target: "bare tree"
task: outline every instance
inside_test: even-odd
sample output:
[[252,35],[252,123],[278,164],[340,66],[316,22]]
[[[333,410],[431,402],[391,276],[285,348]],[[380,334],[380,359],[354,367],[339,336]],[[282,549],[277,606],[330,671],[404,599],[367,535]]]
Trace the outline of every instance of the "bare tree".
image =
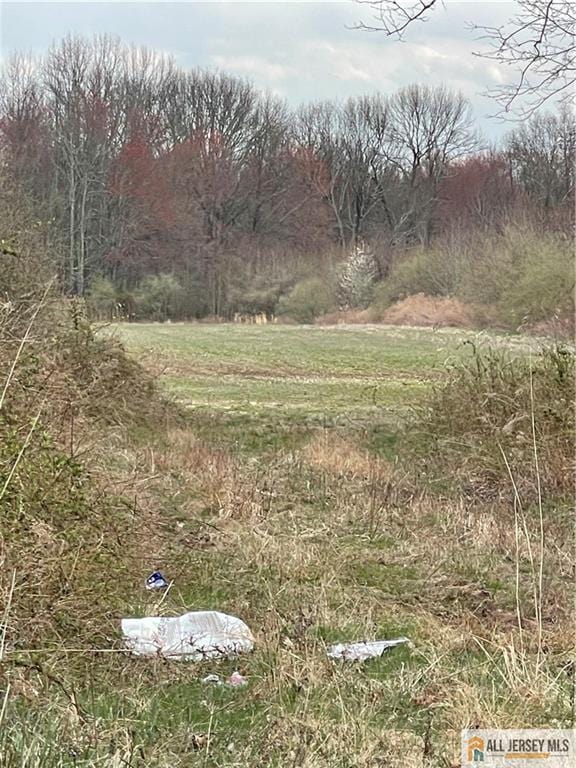
[[371,216],[379,212],[388,178],[387,172],[390,167],[387,148],[393,137],[389,106],[383,97],[377,96],[351,99],[345,104],[340,114],[340,148],[347,160],[347,168],[342,176],[341,183],[347,223],[350,232],[352,245],[356,247],[363,235],[368,236],[367,227]]
[[343,249],[347,246],[347,236],[344,219],[342,212],[343,203],[340,190],[340,180],[345,171],[345,159],[338,149],[338,107],[332,102],[316,102],[301,108],[296,114],[293,129],[295,143],[304,150],[308,151],[320,161],[326,170],[325,177],[322,181],[322,191],[334,215],[339,242]]
[[9,167],[10,171],[31,194],[42,198],[46,203],[51,196],[53,183],[45,171],[48,164],[49,144],[47,126],[45,115],[45,101],[40,80],[38,62],[26,56],[16,54],[3,64],[0,79],[0,144],[4,151],[3,156]]
[[[448,89],[413,85],[390,94],[311,104],[294,113],[279,99],[261,94],[249,82],[224,74],[180,70],[168,57],[105,37],[89,40],[69,37],[38,59],[15,57],[0,68],[0,170],[30,201],[56,246],[46,250],[63,286],[71,293],[86,294],[96,276],[110,277],[119,292],[132,291],[149,275],[171,273],[180,281],[190,314],[229,314],[233,295],[254,288],[248,305],[269,306],[279,288],[313,260],[333,260],[336,243],[345,255],[365,240],[375,257],[354,265],[354,276],[368,287],[375,274],[384,279],[396,249],[429,244],[439,232],[454,231],[453,221],[464,222],[463,228],[498,225],[507,206],[525,203],[548,223],[569,221],[567,213],[574,190],[574,157],[576,142],[573,115],[567,107],[554,116],[541,115],[525,122],[507,140],[504,153],[486,159],[475,153],[477,142],[466,99]],[[435,4],[420,3],[418,19],[423,20]]]
[[326,170],[324,185],[326,198],[334,214],[340,244],[345,252],[357,244],[360,239],[368,234],[366,230],[369,219],[382,204],[384,195],[383,186],[387,179],[386,171],[390,168],[386,147],[391,137],[388,104],[381,95],[371,97],[351,98],[342,105],[325,102],[313,104],[298,112],[295,129],[296,141],[303,147],[312,149],[321,160]]
[[448,164],[469,154],[477,145],[469,105],[465,98],[446,89],[413,85],[402,89],[387,100],[380,95],[349,100],[342,105],[330,103],[313,104],[300,111],[296,125],[297,140],[301,146],[311,148],[323,162],[327,172],[326,197],[333,211],[341,247],[346,252],[363,238],[372,239],[373,234],[385,232],[388,243],[429,242],[438,187]]
[[[531,113],[549,99],[558,98],[565,102],[569,101],[571,92],[576,82],[576,6],[572,0],[516,0],[519,11],[503,26],[486,26],[472,25],[482,40],[488,42],[490,50],[477,54],[515,69],[514,81],[489,92],[501,105],[505,113],[516,107],[522,116]],[[443,4],[442,0],[356,0],[359,4],[367,6],[375,13],[373,23],[358,23],[357,28],[381,31],[390,36],[403,40],[406,30],[415,23],[427,21],[434,10]]]
[[134,134],[143,135],[158,150],[166,143],[166,128],[163,122],[163,115],[173,77],[173,64],[169,58],[146,49],[124,46],[118,39],[105,36],[86,40],[70,36],[51,48],[41,63],[40,70],[46,110],[50,124],[52,176],[61,198],[58,214],[67,233],[68,251],[64,272],[64,282],[70,292],[83,295],[91,275],[101,269],[103,256],[122,239],[123,201],[112,201],[108,186],[111,162]]
[[431,237],[439,186],[449,164],[468,155],[477,148],[478,140],[473,128],[470,106],[461,94],[451,92],[444,88],[430,88],[426,86],[412,85],[402,89],[393,96],[390,103],[393,134],[388,157],[398,170],[403,183],[400,189],[400,214],[396,218],[396,240],[417,240],[428,243]]
[[514,181],[533,199],[537,201],[546,209],[572,202],[574,192],[576,152],[576,130],[572,116],[566,106],[556,114],[534,115],[531,119],[511,133],[507,139],[507,150]]

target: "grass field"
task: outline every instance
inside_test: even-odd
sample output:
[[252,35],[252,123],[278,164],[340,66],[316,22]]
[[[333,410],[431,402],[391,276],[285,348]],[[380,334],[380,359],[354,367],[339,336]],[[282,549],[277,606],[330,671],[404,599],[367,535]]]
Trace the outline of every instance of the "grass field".
[[[540,615],[534,605],[538,527],[534,508],[525,509],[526,539],[518,530],[513,488],[485,497],[451,483],[450,466],[439,483],[424,465],[414,465],[403,448],[406,425],[434,385],[442,383],[448,365],[471,355],[473,345],[492,343],[521,356],[533,345],[527,339],[456,331],[358,327],[318,327],[152,324],[115,326],[112,330],[183,407],[184,418],[165,433],[144,431],[127,441],[119,427],[101,438],[99,477],[139,533],[135,540],[124,537],[125,559],[110,571],[117,585],[107,631],[118,649],[120,616],[173,615],[189,610],[218,609],[242,617],[256,634],[256,650],[240,660],[191,664],[131,658],[119,652],[88,656],[63,649],[49,657],[33,657],[64,688],[45,705],[29,672],[20,683],[27,703],[11,726],[12,709],[7,713],[3,743],[6,768],[80,766],[277,768],[458,768],[461,727],[569,726],[573,721],[572,561],[568,507],[562,499],[545,499],[550,513],[542,559],[543,598]],[[363,665],[335,663],[326,657],[327,643],[392,637],[409,636],[411,643]],[[228,674],[236,667],[248,677],[246,688],[213,688],[200,682],[208,673]],[[142,589],[145,576],[160,568],[174,584],[162,600]]]
[[161,384],[192,412],[196,427],[210,442],[255,451],[300,445],[311,429],[338,427],[382,438],[382,447],[386,449],[409,410],[417,404],[432,382],[440,380],[447,366],[470,353],[470,342],[481,345],[490,342],[521,351],[528,349],[529,341],[520,337],[492,336],[476,332],[367,326],[328,327],[162,324],[118,325],[116,332],[132,352],[158,376]]

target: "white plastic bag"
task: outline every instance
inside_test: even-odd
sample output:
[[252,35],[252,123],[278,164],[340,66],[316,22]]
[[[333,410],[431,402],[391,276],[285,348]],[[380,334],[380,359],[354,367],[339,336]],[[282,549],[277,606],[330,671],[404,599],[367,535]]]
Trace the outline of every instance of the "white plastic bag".
[[212,658],[231,657],[253,650],[254,639],[248,626],[238,618],[223,613],[212,611],[192,612],[176,617],[146,617],[138,619],[122,619],[121,624],[126,648],[137,656],[161,656],[172,659],[198,661]]
[[332,658],[350,661],[365,661],[371,658],[379,657],[387,650],[401,644],[408,643],[409,639],[405,637],[400,637],[391,640],[371,641],[352,643],[341,643],[330,646],[327,650],[327,655]]

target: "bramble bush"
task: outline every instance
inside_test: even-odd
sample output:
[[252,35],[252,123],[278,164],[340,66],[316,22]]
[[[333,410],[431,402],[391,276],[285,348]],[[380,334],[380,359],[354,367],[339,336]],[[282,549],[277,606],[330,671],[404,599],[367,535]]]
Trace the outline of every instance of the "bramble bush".
[[312,323],[318,317],[334,309],[335,303],[334,290],[326,281],[319,278],[310,278],[296,284],[290,293],[280,299],[278,306],[278,314],[286,316],[300,323]]

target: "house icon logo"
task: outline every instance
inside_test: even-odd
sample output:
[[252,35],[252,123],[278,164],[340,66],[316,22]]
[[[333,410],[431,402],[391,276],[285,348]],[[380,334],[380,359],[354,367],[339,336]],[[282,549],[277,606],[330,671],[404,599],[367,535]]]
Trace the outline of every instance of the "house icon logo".
[[467,759],[469,763],[484,762],[484,757],[485,743],[484,739],[479,736],[473,736],[467,740]]

